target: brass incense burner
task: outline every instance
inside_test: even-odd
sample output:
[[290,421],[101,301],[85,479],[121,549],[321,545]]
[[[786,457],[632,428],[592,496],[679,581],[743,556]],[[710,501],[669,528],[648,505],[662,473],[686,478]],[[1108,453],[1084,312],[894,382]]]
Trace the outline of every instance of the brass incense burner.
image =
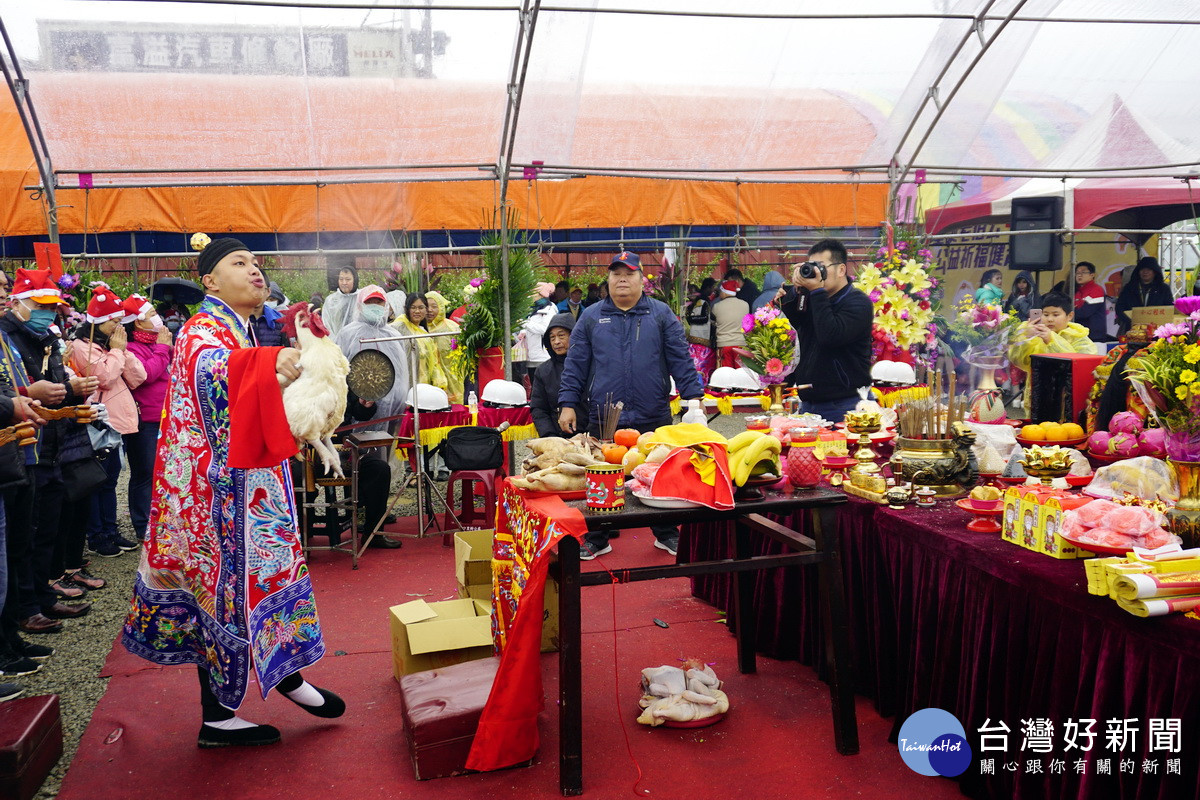
[[961,496],[975,483],[977,472],[971,448],[975,438],[972,430],[963,423],[955,423],[951,426],[952,438],[912,438],[901,436],[897,438],[891,462],[892,471],[897,479],[912,483],[916,487],[931,487],[939,498],[949,498]]

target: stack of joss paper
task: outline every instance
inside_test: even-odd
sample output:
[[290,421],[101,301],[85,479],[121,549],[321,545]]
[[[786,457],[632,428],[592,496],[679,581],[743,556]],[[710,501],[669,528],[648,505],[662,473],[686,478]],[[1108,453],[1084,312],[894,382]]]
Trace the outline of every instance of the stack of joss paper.
[[1120,607],[1132,614],[1145,617],[1200,610],[1200,549],[1185,550],[1177,545],[1169,545],[1153,550],[1136,549],[1125,557],[1098,558],[1085,561],[1090,594],[1111,596]]

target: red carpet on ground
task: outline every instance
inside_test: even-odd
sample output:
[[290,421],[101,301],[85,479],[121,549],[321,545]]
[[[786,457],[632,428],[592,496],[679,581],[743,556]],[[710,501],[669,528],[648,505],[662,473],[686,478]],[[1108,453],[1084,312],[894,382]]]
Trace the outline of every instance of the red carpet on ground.
[[[328,656],[304,673],[312,682],[340,693],[349,707],[343,719],[327,721],[311,717],[276,693],[263,702],[254,687],[239,713],[246,718],[281,728],[283,743],[261,748],[198,750],[199,700],[194,668],[161,668],[129,655],[117,642],[102,672],[111,679],[57,797],[63,800],[107,800],[244,798],[294,800],[338,792],[348,798],[434,798],[451,800],[524,796],[557,797],[557,654],[542,655],[547,703],[541,717],[541,749],[532,767],[419,782],[414,780],[401,722],[398,686],[392,675],[387,608],[413,599],[440,600],[455,596],[452,548],[442,546],[440,537],[406,541],[402,550],[369,550],[355,572],[345,554],[315,552],[310,560]],[[648,797],[722,800],[726,798],[948,798],[960,796],[955,782],[911,773],[887,739],[892,723],[879,717],[865,700],[857,703],[861,753],[843,757],[834,751],[828,689],[808,667],[759,657],[757,675],[740,675],[736,668],[735,643],[713,608],[691,597],[686,579],[584,588],[584,790],[592,798]],[[716,726],[692,730],[650,729],[636,724],[639,670],[693,656],[712,662],[731,700],[731,712]],[[618,568],[667,560],[647,531],[630,531],[612,542],[614,551],[586,568]]]

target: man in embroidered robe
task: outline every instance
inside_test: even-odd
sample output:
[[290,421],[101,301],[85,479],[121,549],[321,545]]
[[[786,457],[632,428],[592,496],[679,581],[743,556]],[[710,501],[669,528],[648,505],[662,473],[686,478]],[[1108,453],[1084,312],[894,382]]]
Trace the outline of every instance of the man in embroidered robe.
[[236,715],[254,677],[264,699],[273,687],[314,716],[339,717],[346,707],[337,695],[304,682],[299,670],[321,659],[324,649],[310,579],[299,541],[291,478],[285,461],[298,450],[284,414],[281,390],[298,377],[299,350],[286,347],[255,347],[247,320],[261,299],[265,283],[254,256],[236,239],[217,239],[200,252],[198,268],[207,295],[198,312],[181,329],[176,340],[162,434],[158,442],[149,525],[123,641],[130,652],[159,664],[197,664],[203,715],[199,747],[269,744],[280,740],[277,728],[245,721]]

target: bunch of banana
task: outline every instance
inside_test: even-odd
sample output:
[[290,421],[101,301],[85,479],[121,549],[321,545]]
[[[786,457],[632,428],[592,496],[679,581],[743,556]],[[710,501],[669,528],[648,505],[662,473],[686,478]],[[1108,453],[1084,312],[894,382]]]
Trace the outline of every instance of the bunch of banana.
[[736,486],[743,486],[752,477],[769,472],[778,475],[782,475],[780,463],[781,444],[778,439],[759,430],[748,430],[729,440],[727,444],[728,460],[732,481]]

